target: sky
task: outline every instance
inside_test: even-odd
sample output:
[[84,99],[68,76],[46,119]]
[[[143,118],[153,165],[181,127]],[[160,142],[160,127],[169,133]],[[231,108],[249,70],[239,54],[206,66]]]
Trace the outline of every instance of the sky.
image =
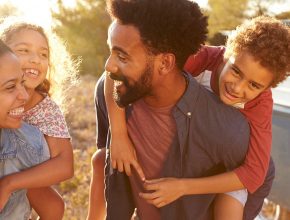
[[[37,19],[37,21],[41,24],[45,26],[49,26],[51,23],[51,17],[49,8],[54,6],[57,0],[0,0],[0,4],[7,3],[11,3],[20,9],[18,10],[24,13],[24,15],[32,19]],[[285,4],[281,5],[282,4],[272,4],[270,10],[275,13],[277,13],[283,11],[290,10],[290,0],[287,0]],[[207,0],[196,0],[197,3],[202,7],[207,7]],[[65,4],[70,5],[68,6],[73,6],[74,2],[74,0],[63,0]]]

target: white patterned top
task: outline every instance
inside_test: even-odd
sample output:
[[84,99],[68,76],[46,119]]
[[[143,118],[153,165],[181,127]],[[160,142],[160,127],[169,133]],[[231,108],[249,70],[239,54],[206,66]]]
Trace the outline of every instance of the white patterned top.
[[71,138],[69,133],[65,119],[63,114],[59,106],[48,96],[47,95],[44,99],[31,109],[25,112],[24,115],[23,120],[28,123],[39,128],[42,133],[48,136],[59,138]]

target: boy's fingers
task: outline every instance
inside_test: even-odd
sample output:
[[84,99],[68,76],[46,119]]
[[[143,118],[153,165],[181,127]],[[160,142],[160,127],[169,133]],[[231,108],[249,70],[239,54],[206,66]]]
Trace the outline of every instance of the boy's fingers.
[[154,193],[139,193],[139,196],[144,199],[147,200],[151,201],[157,198],[158,198],[158,196],[156,192],[152,192]]
[[131,169],[130,164],[126,163],[124,163],[124,166],[126,174],[129,176],[131,175]]
[[115,169],[116,169],[117,165],[117,164],[116,160],[112,160],[112,168]]
[[118,161],[117,163],[118,169],[119,172],[123,172],[124,171],[123,162],[122,161]]
[[134,168],[138,174],[141,180],[144,181],[145,181],[145,175],[141,167],[137,161],[136,160],[132,162],[132,164]]

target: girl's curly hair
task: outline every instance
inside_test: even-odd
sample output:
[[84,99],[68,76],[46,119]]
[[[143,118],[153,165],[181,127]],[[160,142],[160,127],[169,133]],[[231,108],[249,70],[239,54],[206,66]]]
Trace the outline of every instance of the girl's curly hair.
[[49,30],[46,30],[41,26],[33,22],[26,20],[26,18],[18,17],[8,17],[3,19],[0,25],[0,39],[5,43],[9,45],[9,42],[12,40],[13,36],[23,30],[33,30],[41,34],[45,39],[48,45],[49,49],[49,66],[46,78],[36,89],[37,92],[51,96],[56,103],[61,106],[62,110],[66,111],[68,105],[67,100],[68,91],[77,84],[78,80],[78,68],[80,63],[79,59],[75,60],[70,55],[67,50],[66,45],[56,34]]
[[272,82],[271,87],[275,87],[281,82],[287,78],[290,74],[290,28],[282,23],[282,22],[272,17],[266,16],[259,16],[248,21],[237,27],[232,33],[229,37],[226,44],[226,51],[224,57],[227,59],[232,56],[235,56],[244,51],[248,52],[250,54],[264,67],[273,73],[274,77]]

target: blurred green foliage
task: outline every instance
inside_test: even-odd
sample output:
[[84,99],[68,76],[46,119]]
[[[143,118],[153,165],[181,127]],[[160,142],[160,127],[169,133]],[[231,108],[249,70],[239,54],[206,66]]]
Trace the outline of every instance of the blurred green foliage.
[[239,25],[245,20],[259,15],[268,15],[277,17],[279,19],[285,19],[290,18],[290,11],[286,12],[276,15],[269,11],[273,3],[285,3],[287,0],[230,0],[226,2],[222,0],[208,0],[209,8],[205,13],[209,16],[209,35],[208,42],[213,45],[221,45],[225,43],[226,39],[226,32],[235,29]]
[[65,6],[62,0],[58,0],[57,7],[52,13],[55,23],[54,29],[60,37],[61,36],[68,43],[68,47],[73,56],[80,56],[82,60],[81,69],[80,68],[81,74],[86,74],[99,75],[103,72],[103,68],[107,57],[108,57],[109,51],[106,43],[107,37],[107,29],[110,22],[110,19],[105,9],[105,0],[76,0],[76,7],[70,8]]
[[19,13],[18,9],[16,7],[9,3],[3,3],[5,4],[0,4],[0,18],[4,18],[8,16],[14,15],[18,15]]

